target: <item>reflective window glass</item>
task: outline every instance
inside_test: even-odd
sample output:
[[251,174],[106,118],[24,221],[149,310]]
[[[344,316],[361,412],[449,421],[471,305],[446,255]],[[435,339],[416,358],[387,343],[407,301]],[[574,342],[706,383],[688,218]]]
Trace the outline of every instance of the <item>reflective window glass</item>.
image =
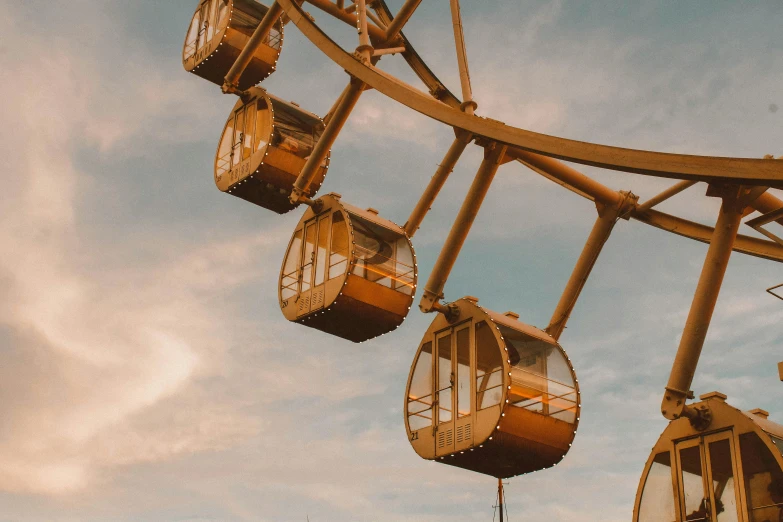
[[228,20],[228,14],[229,12],[226,0],[218,0],[218,15],[216,31],[221,31],[226,27]]
[[499,347],[490,326],[484,321],[479,321],[475,327],[476,377],[476,406],[479,410],[499,404],[502,398],[503,372],[503,364]]
[[344,275],[347,269],[348,251],[348,229],[342,212],[337,211],[333,213],[331,237],[332,237],[330,253],[329,270],[329,279]]
[[773,455],[756,433],[747,433],[740,435],[740,449],[746,495],[749,512],[749,521],[754,522],[778,522],[783,519],[783,473]]
[[323,132],[323,123],[318,119],[296,107],[273,98],[274,112],[274,133],[272,139],[272,145],[283,151],[305,158],[309,157],[317,140]]
[[198,48],[200,49],[208,43],[207,34],[210,24],[210,18],[208,13],[210,5],[209,1],[202,3],[201,9],[200,22],[198,37]]
[[457,406],[458,418],[464,417],[470,415],[471,411],[471,387],[470,366],[470,326],[457,330],[456,335],[457,371]]
[[315,251],[316,227],[316,223],[312,221],[305,225],[305,236],[304,252],[302,262],[302,273],[301,292],[305,292],[309,291],[311,287],[313,266]]
[[319,218],[318,223],[318,234],[316,255],[315,276],[315,286],[322,285],[325,279],[327,254],[329,249],[329,233],[331,224],[330,215],[328,214]]
[[235,132],[232,154],[232,165],[236,165],[240,163],[242,159],[241,147],[244,140],[244,110],[242,109],[238,110],[235,117],[235,124],[234,128]]
[[256,113],[256,124],[254,138],[254,150],[257,151],[263,149],[268,144],[268,140],[271,133],[271,116],[269,108],[265,99],[258,99]]
[[216,19],[216,10],[217,4],[216,0],[209,0],[207,7],[207,17],[208,15],[206,26],[206,42],[210,42],[213,38],[215,33]]
[[195,54],[197,47],[197,42],[200,24],[200,10],[195,13],[195,14],[192,20],[186,37],[184,50],[183,51],[183,58],[187,59],[191,57]]
[[387,233],[380,227],[352,214],[352,221],[357,261],[353,272],[368,280],[390,288],[395,274],[394,265],[394,243],[390,242]]
[[432,376],[433,372],[432,363],[432,342],[428,342],[423,344],[422,348],[415,365],[408,396],[408,418],[410,429],[413,431],[432,425],[432,399],[433,395],[432,382]]
[[408,295],[412,295],[414,291],[414,280],[415,272],[413,254],[410,243],[404,235],[397,240],[395,256],[396,263],[394,287],[397,290]]
[[280,50],[282,42],[282,33],[277,27],[273,26],[270,30],[266,42],[268,46],[274,48],[272,49]]
[[235,7],[232,14],[231,23],[232,28],[249,37],[252,36],[253,32],[260,22],[261,18],[245,10],[250,6],[251,2],[245,3],[243,1],[241,8],[239,8],[238,2],[235,2]]
[[451,335],[447,334],[437,339],[438,359],[438,364],[437,368],[438,376],[438,417],[439,423],[449,422],[452,418],[452,383],[454,378],[452,372],[451,341]]
[[641,499],[638,522],[673,522],[675,518],[675,512],[671,468],[671,456],[669,452],[662,452],[655,456],[646,479]]
[[[355,214],[351,214],[351,221],[353,229],[356,257],[353,273],[373,282],[409,295],[413,294],[413,277],[412,254],[409,243],[403,234],[367,220]],[[397,257],[401,253],[404,260],[412,264],[398,262]]]
[[538,412],[571,423],[576,422],[577,398],[575,383],[569,366],[562,352],[555,346],[503,325],[498,325],[508,350],[508,357],[511,362],[511,389],[509,393],[509,400],[511,405]]
[[768,434],[773,443],[776,447],[779,453],[783,456],[783,439]]
[[300,261],[302,241],[302,228],[296,231],[292,240],[284,262],[283,273],[281,281],[281,295],[282,299],[287,299],[294,296],[298,293],[298,277],[300,265]]
[[712,493],[717,522],[738,522],[735,485],[730,439],[723,439],[714,442],[710,442],[708,446],[712,487]]
[[252,155],[253,149],[253,139],[255,131],[256,117],[256,103],[252,103],[247,105],[246,104],[244,120],[245,118],[245,128],[243,137],[242,152],[242,156],[243,160],[248,158]]
[[[267,7],[255,1],[242,2],[242,12],[240,15],[240,31],[250,36],[263,18],[267,11]],[[265,43],[269,46],[279,50],[282,42],[282,37],[277,24],[271,29]]]
[[234,118],[232,117],[227,123],[226,127],[222,136],[217,154],[216,163],[216,175],[219,178],[231,169],[232,147],[234,136]]
[[709,515],[707,511],[708,504],[705,499],[700,447],[698,445],[680,449],[679,455],[682,469],[681,482],[683,490],[686,521],[691,522],[708,520]]

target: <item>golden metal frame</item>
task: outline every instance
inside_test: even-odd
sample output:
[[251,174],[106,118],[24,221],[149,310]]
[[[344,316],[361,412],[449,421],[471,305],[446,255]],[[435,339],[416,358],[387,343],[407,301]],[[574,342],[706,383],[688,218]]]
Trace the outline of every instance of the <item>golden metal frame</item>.
[[[632,219],[710,245],[662,402],[662,414],[672,421],[668,429],[705,431],[713,427],[723,405],[713,411],[711,400],[687,406],[686,400],[694,398],[690,388],[731,252],[735,251],[783,263],[783,238],[762,229],[769,222],[783,223],[783,202],[768,190],[783,189],[783,162],[767,157],[760,159],[687,155],[622,148],[554,137],[511,126],[493,119],[476,116],[458,0],[450,0],[450,6],[462,96],[462,100],[453,95],[421,59],[402,31],[422,0],[407,0],[394,18],[383,0],[359,0],[346,7],[344,0],[275,0],[226,76],[222,91],[243,95],[236,82],[276,20],[291,21],[323,54],[348,73],[351,81],[325,119],[325,132],[296,180],[289,199],[292,207],[304,202],[318,212],[318,202],[310,199],[307,192],[318,166],[327,155],[362,91],[370,88],[418,112],[452,127],[457,136],[403,228],[408,238],[413,237],[464,150],[471,141],[484,148],[485,156],[428,280],[419,306],[423,312],[440,311],[445,321],[452,322],[458,319],[460,306],[441,302],[444,286],[499,166],[515,160],[550,180],[595,203],[599,215],[545,332],[557,343],[603,247],[619,219]],[[616,191],[564,164],[560,160],[618,171],[679,180],[674,185],[640,204],[637,196],[629,191]],[[722,204],[714,228],[655,210],[654,207],[700,182],[708,184],[707,195],[721,198]],[[358,29],[358,46],[354,52],[342,48],[327,36],[302,6],[303,1]],[[429,92],[422,91],[375,67],[382,56],[400,53]],[[769,238],[765,240],[737,233],[743,218],[754,211],[764,214],[745,223]]]
[[[756,433],[770,452],[779,466],[783,470],[783,456],[780,449],[775,446],[769,435],[783,438],[783,426],[767,420],[764,410],[741,411],[725,402],[726,396],[716,391],[700,396],[701,401],[693,406],[700,409],[711,411],[713,416],[710,428],[706,431],[697,429],[685,418],[670,422],[652,449],[644,469],[638,488],[634,505],[633,522],[638,522],[639,512],[646,480],[655,457],[658,453],[667,451],[674,452],[676,442],[708,436],[714,433],[729,433],[734,447],[739,449],[739,436],[746,433]],[[744,476],[740,457],[735,457],[738,468],[735,483],[740,499],[739,510],[740,522],[749,522],[746,503],[745,480],[739,480]],[[677,504],[682,501],[680,493],[674,494],[676,518],[674,522],[682,522],[681,507]],[[678,466],[672,461],[672,485],[679,483]]]

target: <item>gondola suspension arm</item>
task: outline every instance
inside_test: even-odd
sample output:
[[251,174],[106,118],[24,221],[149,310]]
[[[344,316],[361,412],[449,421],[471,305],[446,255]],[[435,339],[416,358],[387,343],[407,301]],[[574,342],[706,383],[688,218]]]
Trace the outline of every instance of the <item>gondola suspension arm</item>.
[[350,83],[342,94],[333,110],[329,114],[329,120],[319,141],[317,142],[295,182],[289,198],[292,204],[303,203],[312,206],[316,204],[306,196],[306,191],[329,152],[365,87],[364,83],[352,78]]
[[283,11],[277,0],[273,1],[263,18],[229,71],[226,75],[222,89],[225,94],[241,94],[238,88],[239,79],[250,63],[255,53],[267,38],[272,27],[283,13]]
[[766,187],[757,188],[739,187],[735,185],[715,186],[711,185],[707,195],[722,197],[722,204],[688,317],[683,332],[662,402],[661,411],[664,417],[671,420],[686,416],[697,430],[705,430],[711,422],[711,415],[708,409],[697,409],[685,404],[686,400],[694,397],[690,388],[705,340],[741,221],[747,207],[754,202]]
[[545,330],[557,341],[560,337],[595,264],[616,223],[619,218],[629,219],[629,215],[639,198],[630,192],[620,192],[624,196],[619,205],[611,206],[597,204],[598,216],[586,243],[549,323]]
[[386,30],[386,41],[389,42],[394,41],[399,35],[403,27],[408,21],[415,11],[421,2],[421,0],[407,0],[400,9],[398,13],[393,19]]
[[473,100],[467,56],[465,45],[459,0],[450,0],[451,13],[460,78],[463,96],[463,101],[460,107],[462,111],[472,116],[478,104]]
[[443,313],[450,318],[455,318],[455,308],[440,303],[445,284],[484,199],[499,167],[505,158],[506,146],[498,143],[490,143],[485,147],[484,158],[475,177],[427,282],[419,307],[422,312],[427,313],[434,311]]
[[404,227],[405,231],[409,238],[412,238],[420,226],[423,220],[465,149],[472,139],[470,134],[458,129],[456,131],[456,137],[446,154],[409,218]]

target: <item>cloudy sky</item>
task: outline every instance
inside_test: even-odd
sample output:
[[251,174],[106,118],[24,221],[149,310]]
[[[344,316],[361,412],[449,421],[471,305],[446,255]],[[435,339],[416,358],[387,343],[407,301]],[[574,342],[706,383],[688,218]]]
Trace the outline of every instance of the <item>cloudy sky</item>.
[[[496,485],[492,478],[420,460],[408,445],[401,416],[405,381],[420,338],[431,319],[415,311],[396,333],[358,346],[285,321],[278,309],[276,283],[284,249],[301,212],[278,216],[217,191],[210,172],[218,137],[234,99],[181,68],[181,47],[196,1],[0,0],[0,110],[4,189],[0,199],[0,521],[491,521]],[[675,152],[754,157],[783,152],[783,3],[649,2],[630,8],[627,2],[463,2],[463,13],[478,113],[539,132],[600,143]],[[573,451],[557,468],[512,480],[507,487],[510,520],[629,521],[639,476],[651,447],[666,424],[657,410],[707,247],[633,222],[618,224],[561,340],[575,364],[583,394],[583,413]],[[545,326],[595,217],[591,204],[513,163],[502,168],[446,288],[447,300],[475,294],[488,309],[517,311],[528,324]],[[377,207],[385,217],[403,223],[454,135],[447,129],[367,91],[338,140],[325,186],[355,205]],[[769,409],[772,419],[783,420],[783,389],[774,364],[783,359],[783,304],[763,291],[783,281],[781,265],[735,254],[693,386],[697,394],[720,389],[736,407]],[[346,82],[347,77],[289,25],[278,70],[263,86],[323,116]],[[428,63],[456,93],[458,85],[447,0],[425,1],[406,32]],[[464,157],[414,241],[424,282],[481,157],[473,148]],[[717,205],[699,185],[661,207],[707,223],[714,221]],[[579,167],[617,189],[631,189],[644,200],[672,182]],[[350,28],[323,21],[338,41],[355,46]],[[385,57],[380,66],[410,79],[399,60]]]

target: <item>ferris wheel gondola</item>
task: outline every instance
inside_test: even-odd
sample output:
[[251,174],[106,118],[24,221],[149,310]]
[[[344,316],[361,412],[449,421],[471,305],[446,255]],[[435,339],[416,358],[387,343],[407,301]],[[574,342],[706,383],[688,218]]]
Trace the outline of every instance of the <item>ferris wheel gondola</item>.
[[279,293],[280,305],[284,315],[290,321],[300,323],[355,342],[361,342],[394,330],[402,323],[410,310],[416,287],[417,269],[412,244],[400,226],[379,216],[374,209],[363,210],[343,202],[338,194],[329,194],[319,199],[316,208],[311,207],[304,213],[292,237],[281,269]]
[[[289,197],[295,181],[324,131],[323,121],[317,116],[268,93],[263,89],[257,87],[247,90],[247,96],[238,100],[228,118],[216,153],[214,171],[215,183],[220,190],[281,214],[298,206],[290,202]],[[328,155],[317,170],[313,181],[307,189],[307,196],[312,197],[320,187],[327,172],[329,159]]]
[[465,297],[452,304],[459,313],[450,322],[445,315],[438,314],[423,338],[410,371],[405,400],[405,424],[411,445],[422,458],[467,469],[499,478],[505,478],[548,468],[560,462],[571,447],[578,424],[581,405],[578,381],[569,359],[560,345],[545,332],[520,322],[514,313],[501,314],[480,307],[475,298]]
[[768,420],[768,413],[760,409],[743,412],[726,403],[726,396],[717,392],[701,395],[702,401],[692,406],[710,410],[711,421],[707,429],[698,430],[685,418],[672,421],[666,428],[653,448],[644,470],[636,498],[633,522],[707,521],[776,522],[783,520],[783,426]]
[[[185,69],[219,86],[223,85],[225,77],[269,9],[254,0],[201,0],[191,21],[186,37],[183,49],[183,65]],[[239,79],[238,86],[240,90],[245,90],[257,84],[274,72],[283,42],[283,33],[282,20],[278,19],[263,42],[255,51],[247,67]]]

